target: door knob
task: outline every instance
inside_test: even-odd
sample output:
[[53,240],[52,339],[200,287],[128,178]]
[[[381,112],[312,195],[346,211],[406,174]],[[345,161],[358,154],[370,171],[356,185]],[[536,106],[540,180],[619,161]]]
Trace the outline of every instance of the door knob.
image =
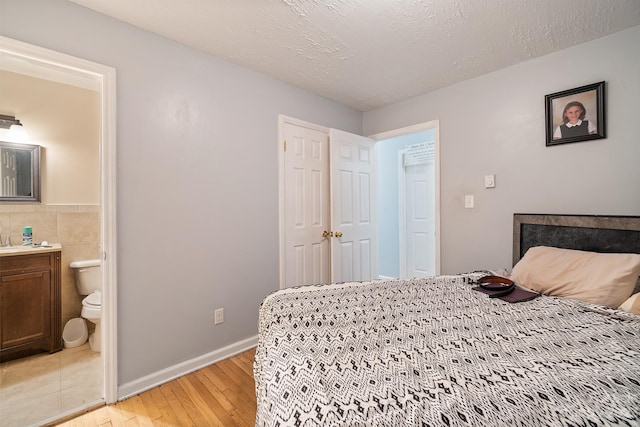
[[332,237],[333,237],[333,232],[329,231],[325,231],[327,230],[323,231],[322,236],[323,238]]
[[339,237],[338,238],[343,236],[343,233],[338,231],[334,233],[335,237]]

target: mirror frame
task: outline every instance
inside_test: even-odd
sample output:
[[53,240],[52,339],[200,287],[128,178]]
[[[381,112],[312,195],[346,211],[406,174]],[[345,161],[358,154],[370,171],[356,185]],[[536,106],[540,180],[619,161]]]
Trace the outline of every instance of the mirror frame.
[[41,152],[41,147],[38,145],[16,143],[0,140],[0,148],[8,148],[29,151],[31,154],[31,172],[32,194],[31,196],[4,196],[0,195],[0,203],[5,202],[41,202],[40,182]]

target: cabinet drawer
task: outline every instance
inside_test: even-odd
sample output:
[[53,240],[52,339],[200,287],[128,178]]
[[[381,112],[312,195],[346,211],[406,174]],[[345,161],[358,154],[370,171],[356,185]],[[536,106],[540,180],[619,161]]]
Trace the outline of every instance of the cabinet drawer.
[[2,275],[6,275],[8,273],[12,273],[16,271],[34,271],[50,269],[51,265],[52,253],[45,253],[43,254],[37,254],[29,255],[0,257],[0,270]]

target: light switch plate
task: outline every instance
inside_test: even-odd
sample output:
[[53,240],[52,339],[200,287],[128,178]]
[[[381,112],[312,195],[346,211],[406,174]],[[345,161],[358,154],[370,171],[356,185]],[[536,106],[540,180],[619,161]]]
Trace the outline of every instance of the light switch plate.
[[487,175],[484,177],[485,181],[485,188],[495,188],[495,175],[491,174],[493,175]]

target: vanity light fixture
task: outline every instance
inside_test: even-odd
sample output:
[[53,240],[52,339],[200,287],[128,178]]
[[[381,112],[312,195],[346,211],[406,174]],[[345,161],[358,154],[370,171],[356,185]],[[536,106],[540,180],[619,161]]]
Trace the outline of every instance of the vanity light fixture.
[[4,115],[0,115],[0,128],[6,129],[10,129],[11,126],[15,124],[21,125],[20,121],[18,120],[13,116]]
[[23,142],[29,139],[27,134],[21,122],[13,116],[4,115],[0,115],[0,128],[9,129],[7,134],[7,138],[14,142]]

